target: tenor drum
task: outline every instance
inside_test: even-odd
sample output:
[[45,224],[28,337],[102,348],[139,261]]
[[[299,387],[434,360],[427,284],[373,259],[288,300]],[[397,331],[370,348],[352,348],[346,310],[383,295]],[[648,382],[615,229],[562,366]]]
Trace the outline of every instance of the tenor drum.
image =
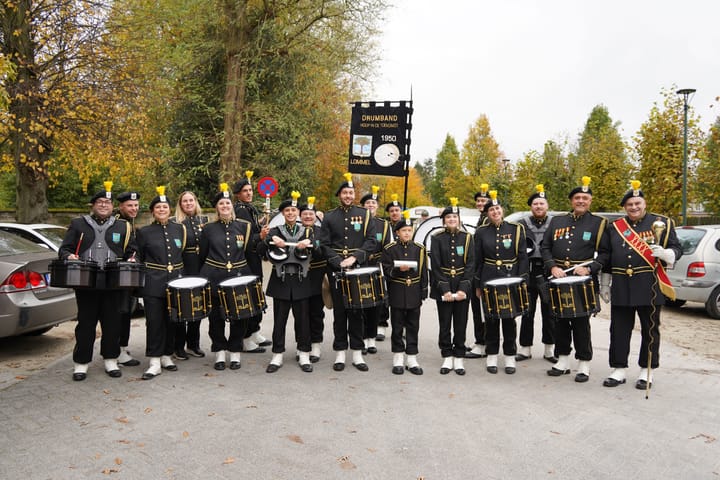
[[106,263],[105,268],[106,286],[111,289],[126,288],[140,288],[144,287],[145,279],[145,265],[137,262],[116,261]]
[[600,306],[598,302],[593,280],[591,276],[569,276],[550,280],[549,284],[550,304],[552,313],[559,318],[573,318],[587,316],[600,311]]
[[375,267],[363,267],[341,273],[339,280],[343,296],[344,304],[346,309],[362,309],[374,307],[383,304],[386,295],[385,286],[379,268]]
[[187,322],[198,321],[207,316],[211,306],[211,292],[207,279],[200,277],[184,277],[173,280],[169,282],[166,289],[171,319],[180,322]]
[[233,321],[237,320],[246,319],[260,314],[266,304],[261,281],[257,276],[251,275],[226,279],[218,285],[219,295],[227,320]]
[[56,259],[51,262],[49,267],[50,273],[50,284],[53,287],[68,288],[95,288],[98,269],[98,265],[96,261],[74,260],[64,260]]
[[500,319],[513,319],[526,313],[529,308],[529,299],[526,281],[520,277],[508,277],[489,280],[483,287],[483,307],[486,318],[495,320]]

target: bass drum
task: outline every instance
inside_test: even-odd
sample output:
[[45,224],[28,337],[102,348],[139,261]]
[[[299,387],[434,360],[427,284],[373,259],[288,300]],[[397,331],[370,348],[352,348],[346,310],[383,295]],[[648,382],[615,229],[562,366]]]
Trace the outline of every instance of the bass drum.
[[[426,249],[429,258],[431,254],[431,239],[433,235],[443,230],[443,224],[441,216],[433,216],[424,221],[417,227],[413,237],[413,240],[418,243],[423,244],[426,248]],[[476,226],[468,224],[462,224],[462,228],[469,233],[474,234]],[[428,260],[427,264],[429,271],[431,268],[430,263]]]

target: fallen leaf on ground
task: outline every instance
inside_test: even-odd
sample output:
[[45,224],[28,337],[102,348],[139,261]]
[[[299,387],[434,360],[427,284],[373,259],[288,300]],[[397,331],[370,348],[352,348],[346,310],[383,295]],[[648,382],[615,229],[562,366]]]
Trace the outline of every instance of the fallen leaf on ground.
[[122,459],[118,457],[116,459],[115,457],[115,461],[114,459],[116,465],[121,465],[122,463]]
[[121,416],[123,417],[116,418],[115,420],[120,423],[124,423],[126,424],[130,422],[126,416]]
[[15,376],[15,379],[19,380],[23,380],[27,378],[26,376],[22,375],[19,375]]
[[710,443],[715,442],[716,438],[710,435],[704,434],[702,433],[695,436],[689,438],[692,439],[696,439],[701,438],[705,439],[705,443]]
[[103,469],[101,473],[108,475],[113,473],[117,473],[121,470],[113,468],[105,468],[107,469]]
[[288,435],[285,437],[292,441],[299,444],[304,444],[304,442],[299,435]]
[[184,438],[188,438],[190,434],[188,433],[190,432],[184,431],[183,431],[182,435]]
[[348,456],[343,456],[337,459],[342,469],[347,470],[358,468],[350,461]]
[[104,389],[103,392],[104,394],[108,394],[111,392],[107,389]]
[[151,413],[152,412],[152,408],[151,407],[147,407],[146,409],[145,407],[144,413],[147,414]]
[[235,462],[235,459],[232,457],[228,457],[224,460],[223,465],[231,464]]

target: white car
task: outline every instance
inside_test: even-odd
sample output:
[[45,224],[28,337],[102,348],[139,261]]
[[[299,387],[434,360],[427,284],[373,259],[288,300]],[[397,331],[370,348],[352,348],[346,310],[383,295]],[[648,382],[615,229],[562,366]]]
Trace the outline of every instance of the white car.
[[676,292],[676,300],[667,302],[669,306],[682,306],[687,301],[704,303],[707,313],[713,318],[720,318],[720,225],[708,225],[704,226],[690,226],[676,227],[677,236],[683,251],[683,255],[667,273]]
[[67,230],[66,227],[48,224],[31,224],[9,223],[0,223],[0,230],[8,232],[22,237],[44,247],[57,252],[58,251]]

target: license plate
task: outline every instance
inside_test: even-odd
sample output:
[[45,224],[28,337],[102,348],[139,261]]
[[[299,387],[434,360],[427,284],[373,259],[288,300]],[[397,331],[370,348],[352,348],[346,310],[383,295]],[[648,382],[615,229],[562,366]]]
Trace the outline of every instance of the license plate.
[[50,286],[51,276],[50,272],[46,273],[45,272],[44,278],[45,276],[46,285],[49,286]]

